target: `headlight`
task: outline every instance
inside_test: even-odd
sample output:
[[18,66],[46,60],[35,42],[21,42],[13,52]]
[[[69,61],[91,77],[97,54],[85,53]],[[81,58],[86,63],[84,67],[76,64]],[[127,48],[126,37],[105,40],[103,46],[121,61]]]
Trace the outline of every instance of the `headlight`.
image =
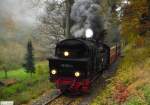
[[67,56],[65,57],[69,56],[69,52],[67,51],[65,51],[64,54],[64,56]]
[[79,77],[80,76],[80,72],[75,72],[74,76],[75,74],[75,77]]
[[51,74],[55,75],[57,72],[54,68],[51,72]]

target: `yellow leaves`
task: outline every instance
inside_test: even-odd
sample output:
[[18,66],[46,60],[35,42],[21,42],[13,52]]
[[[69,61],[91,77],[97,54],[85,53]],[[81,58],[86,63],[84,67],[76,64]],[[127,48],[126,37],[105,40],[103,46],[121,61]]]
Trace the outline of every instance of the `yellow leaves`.
[[138,34],[139,30],[138,32],[139,26],[139,19],[136,17],[131,17],[133,18],[129,17],[125,17],[127,18],[124,18],[121,24],[122,24],[121,32],[123,37],[123,38],[127,38],[127,39],[132,37],[130,36],[134,36],[134,37],[138,36]]
[[137,39],[136,44],[139,48],[140,47],[144,46],[144,43],[145,41],[143,37],[139,36]]
[[145,68],[147,68],[147,69],[150,73],[150,54],[149,57],[145,63]]
[[140,30],[146,29],[148,29],[144,27],[149,26],[150,26],[150,25],[147,25],[141,26],[141,22],[140,21],[142,14],[147,13],[148,9],[148,7],[147,0],[130,0],[131,4],[125,7],[124,12],[124,16],[122,17],[121,26],[121,33],[123,37],[124,38],[128,40],[133,40],[133,38],[135,39],[139,36],[140,32]]
[[142,13],[147,11],[148,6],[147,5],[147,0],[131,0],[132,4],[132,11],[138,15],[141,16]]

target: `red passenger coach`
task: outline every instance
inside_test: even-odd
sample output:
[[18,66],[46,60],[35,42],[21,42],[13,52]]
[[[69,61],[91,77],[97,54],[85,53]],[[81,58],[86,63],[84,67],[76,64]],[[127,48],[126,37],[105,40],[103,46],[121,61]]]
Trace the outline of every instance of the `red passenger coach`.
[[120,44],[116,44],[116,45],[110,48],[110,64],[114,63],[120,55],[120,52],[121,48]]

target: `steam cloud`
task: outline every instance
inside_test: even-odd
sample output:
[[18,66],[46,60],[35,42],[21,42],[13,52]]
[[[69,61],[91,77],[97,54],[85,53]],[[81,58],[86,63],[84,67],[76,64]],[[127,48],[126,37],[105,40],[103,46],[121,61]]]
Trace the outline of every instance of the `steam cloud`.
[[71,14],[71,18],[74,22],[75,23],[71,29],[71,32],[74,37],[85,37],[85,31],[87,28],[91,28],[94,32],[94,38],[97,39],[103,39],[101,35],[101,34],[104,30],[103,21],[102,16],[98,15],[100,14],[101,7],[100,9],[100,0],[75,0],[73,5],[72,8]]

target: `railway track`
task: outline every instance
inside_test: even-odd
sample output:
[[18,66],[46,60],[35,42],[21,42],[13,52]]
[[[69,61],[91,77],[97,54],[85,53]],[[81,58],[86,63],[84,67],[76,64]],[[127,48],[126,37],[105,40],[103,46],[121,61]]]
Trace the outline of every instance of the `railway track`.
[[63,93],[61,93],[59,94],[46,102],[41,105],[48,105],[63,95]]
[[[45,102],[45,103],[42,104],[42,105],[72,105],[72,103],[75,103],[75,102],[78,98],[70,98],[70,97],[66,97],[66,96],[65,97],[63,92],[60,92],[59,94],[56,95]],[[73,104],[74,105],[74,104]],[[76,104],[75,105],[76,105]]]
[[[83,96],[79,97],[81,96],[75,98],[71,98],[64,95],[65,92],[62,92],[58,89],[51,91],[51,93],[49,93],[43,97],[39,98],[40,99],[36,101],[32,104],[30,105],[79,105],[80,101],[84,98]],[[93,81],[97,79],[98,77],[99,76],[95,76],[95,79],[94,77]]]
[[42,95],[42,96],[28,104],[31,105],[46,105],[53,100],[60,97],[62,94],[60,91],[61,90],[55,89],[53,90]]
[[56,96],[56,97],[50,100],[44,104],[42,105],[72,105],[72,103],[73,103],[77,100],[74,98],[69,98],[62,95],[58,96]]
[[54,90],[50,92],[49,92],[46,94],[40,97],[36,100],[35,100],[31,103],[28,104],[30,105],[78,105],[80,100],[82,97],[72,97],[74,98],[64,95],[65,94],[59,91],[61,90],[56,89],[58,90]]
[[75,100],[76,99],[71,99],[73,100],[69,100],[71,101],[64,105],[71,105]]

